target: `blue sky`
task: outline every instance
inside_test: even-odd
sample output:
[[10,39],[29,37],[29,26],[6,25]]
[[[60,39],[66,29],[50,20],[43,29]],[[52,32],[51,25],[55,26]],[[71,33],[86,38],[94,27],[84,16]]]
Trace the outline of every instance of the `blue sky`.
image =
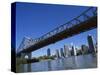
[[[59,5],[43,4],[27,3],[17,3],[16,6],[16,43],[17,49],[22,40],[24,36],[30,37],[34,39],[39,37],[43,35],[57,27],[64,23],[67,23],[65,22],[69,21],[80,14],[84,11],[90,7],[83,6],[85,7],[79,6],[75,6]],[[71,45],[69,44],[73,43],[77,46],[79,47],[83,44],[86,44],[87,46],[87,35],[90,34],[95,38],[96,41],[97,35],[97,29],[93,29],[93,30],[88,31],[72,37],[58,42],[42,48],[36,51],[32,52],[33,57],[36,56],[36,57],[40,55],[46,55],[46,51],[49,47],[51,50],[52,54],[54,54],[56,49],[60,49],[64,44]]]

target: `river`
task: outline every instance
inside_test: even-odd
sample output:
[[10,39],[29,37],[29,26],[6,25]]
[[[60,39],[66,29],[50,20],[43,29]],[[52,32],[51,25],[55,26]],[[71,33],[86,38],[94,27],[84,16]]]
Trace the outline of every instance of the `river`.
[[79,69],[90,68],[96,68],[97,66],[97,57],[92,55],[93,54],[88,54],[88,55],[74,56],[64,58],[53,60],[47,60],[39,62],[28,64],[24,64],[20,65],[20,68],[19,72],[33,72],[48,71],[63,70]]

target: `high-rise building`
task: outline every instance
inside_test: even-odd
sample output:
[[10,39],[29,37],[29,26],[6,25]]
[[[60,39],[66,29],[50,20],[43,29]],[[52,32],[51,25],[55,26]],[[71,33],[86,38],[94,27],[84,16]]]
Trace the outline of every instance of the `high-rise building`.
[[74,49],[74,55],[76,56],[77,55],[77,51],[75,50],[77,50],[75,45],[74,47],[73,45]]
[[95,47],[95,51],[97,54],[97,46],[98,48],[97,43],[96,41]]
[[82,54],[87,54],[88,52],[88,46],[84,45],[81,46]]
[[70,56],[69,52],[70,54],[69,50],[69,47],[66,45],[64,45],[64,56],[66,57]]
[[71,51],[71,56],[75,55],[74,54],[74,50],[73,45]]
[[60,48],[60,51],[61,57],[65,57],[64,54],[63,48]]
[[47,51],[47,56],[50,56],[51,54],[50,48],[48,48]]
[[71,56],[75,55],[76,57],[77,53],[77,52],[74,45],[72,45],[71,54]]
[[60,58],[59,50],[57,48],[56,53],[57,58]]
[[76,49],[76,56],[78,53],[78,48],[76,46],[75,51]]
[[90,53],[94,53],[95,51],[95,49],[93,41],[93,37],[90,35],[88,35],[87,40],[88,40],[89,52]]

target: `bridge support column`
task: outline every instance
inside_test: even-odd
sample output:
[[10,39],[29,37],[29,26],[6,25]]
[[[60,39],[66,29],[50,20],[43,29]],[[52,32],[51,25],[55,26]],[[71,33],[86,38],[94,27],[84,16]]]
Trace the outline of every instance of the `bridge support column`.
[[19,62],[22,63],[20,65],[21,69],[22,67],[21,72],[24,72],[25,68],[23,67],[26,65],[22,64],[25,62],[25,56],[26,54],[25,53],[21,53],[20,60]]
[[31,60],[32,54],[32,53],[28,53],[27,55],[29,60],[30,58]]
[[[28,63],[27,66],[27,72],[31,72],[31,63]],[[32,57],[32,53],[30,52],[31,53],[27,53],[28,59],[31,59]]]
[[22,60],[25,59],[26,54],[27,55],[29,60],[30,58],[31,60],[32,54],[33,53],[21,53],[21,58]]
[[27,55],[25,53],[21,53],[21,60],[25,59],[25,55]]
[[[25,57],[25,56],[29,56],[28,57],[27,59],[31,59],[32,55],[32,53],[21,53],[21,57],[22,65],[21,63],[22,71],[23,73],[24,71],[25,67],[24,69],[25,66],[26,65],[22,64],[26,62]],[[31,72],[31,64],[29,62],[27,65],[27,72]]]

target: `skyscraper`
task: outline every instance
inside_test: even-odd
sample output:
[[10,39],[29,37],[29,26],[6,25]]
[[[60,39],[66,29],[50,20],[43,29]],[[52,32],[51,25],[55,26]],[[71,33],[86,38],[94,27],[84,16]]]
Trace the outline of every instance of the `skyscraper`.
[[97,43],[96,41],[95,47],[95,51],[97,54],[97,46],[98,48]]
[[56,53],[57,58],[60,58],[59,51],[57,48]]
[[76,56],[77,55],[77,51],[75,50],[77,50],[75,45],[74,47],[73,45],[74,51],[74,55]]
[[76,57],[77,53],[77,52],[74,45],[72,45],[71,53],[72,57],[74,54]]
[[94,53],[95,51],[95,49],[93,41],[93,37],[90,35],[88,35],[87,40],[88,40],[89,52],[90,53]]
[[66,45],[64,45],[64,56],[66,57],[70,56],[69,51],[69,47]]
[[73,45],[71,51],[71,56],[75,55],[74,54],[74,50]]
[[50,56],[51,54],[50,48],[48,48],[47,51],[47,56]]
[[60,51],[61,57],[65,57],[64,54],[63,48],[60,48]]

